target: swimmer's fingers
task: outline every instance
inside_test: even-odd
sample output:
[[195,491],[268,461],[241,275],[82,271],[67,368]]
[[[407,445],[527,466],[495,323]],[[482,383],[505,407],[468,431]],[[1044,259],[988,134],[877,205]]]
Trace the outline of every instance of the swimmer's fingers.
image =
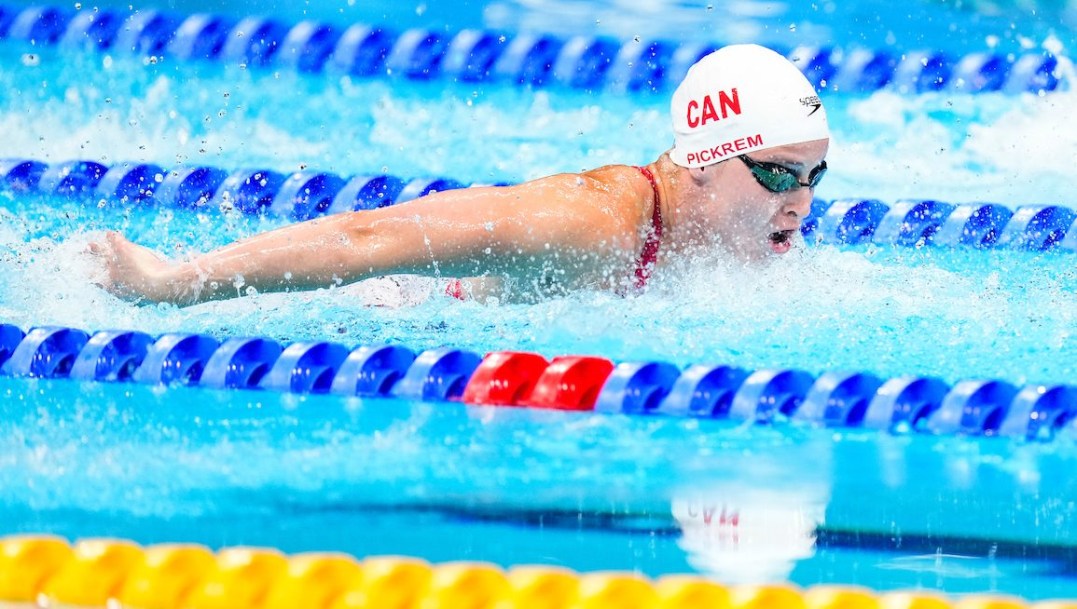
[[98,257],[105,256],[111,254],[117,241],[127,241],[120,234],[114,231],[107,231],[104,236],[104,240],[99,240],[90,241],[87,246],[87,252]]
[[108,271],[108,259],[110,256],[110,249],[107,244],[99,240],[92,240],[87,245],[85,251],[92,258],[95,263],[94,268],[89,277],[90,283],[95,286],[107,290],[111,284]]
[[89,278],[91,283],[124,300],[135,301],[143,298],[145,290],[139,289],[139,285],[145,283],[143,271],[133,258],[140,248],[115,231],[107,231],[104,239],[91,242],[87,248],[89,252],[98,262],[98,270]]

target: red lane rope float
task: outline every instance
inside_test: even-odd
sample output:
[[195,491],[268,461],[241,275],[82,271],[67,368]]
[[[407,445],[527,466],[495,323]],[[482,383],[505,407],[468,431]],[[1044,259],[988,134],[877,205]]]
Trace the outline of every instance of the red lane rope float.
[[529,351],[494,351],[484,357],[470,350],[442,347],[417,353],[399,345],[350,346],[329,342],[302,342],[284,345],[263,337],[218,338],[202,334],[167,333],[156,337],[137,331],[112,330],[89,333],[78,329],[46,326],[24,330],[0,322],[0,376],[56,378],[151,385],[189,385],[220,389],[259,389],[295,393],[331,393],[341,397],[392,398],[429,402],[460,401],[476,405],[540,407],[546,409],[634,415],[739,419],[768,423],[789,419],[827,427],[866,427],[903,432],[914,431],[938,434],[996,435],[1027,440],[1049,440],[1062,428],[1077,430],[1077,386],[1064,384],[1015,386],[1001,379],[965,379],[951,385],[933,376],[903,376],[885,380],[868,372],[825,372],[819,375],[796,369],[741,370],[738,366],[697,364],[684,369],[664,361],[619,362],[596,356],[560,356],[551,360]]
[[189,385],[220,389],[259,389],[291,393],[327,393],[348,397],[390,397],[425,402],[460,401],[475,405],[523,407],[633,415],[733,419],[769,423],[789,420],[829,427],[866,427],[890,431],[1013,437],[1028,440],[1049,440],[1063,428],[1077,434],[1077,386],[1061,383],[1015,385],[999,379],[964,379],[952,384],[931,376],[905,376],[884,380],[869,372],[835,371],[816,375],[801,369],[745,370],[734,366],[697,364],[684,369],[664,361],[620,362],[590,355],[562,355],[549,360],[540,353],[497,351],[484,355],[447,346],[418,353],[399,345],[362,345],[355,347],[327,341],[307,341],[282,345],[271,339],[242,337],[224,339],[198,334],[169,333],[156,337],[137,331],[110,330],[91,333],[72,328],[42,325],[24,333],[18,326],[0,323],[0,376],[50,378],[160,385]]

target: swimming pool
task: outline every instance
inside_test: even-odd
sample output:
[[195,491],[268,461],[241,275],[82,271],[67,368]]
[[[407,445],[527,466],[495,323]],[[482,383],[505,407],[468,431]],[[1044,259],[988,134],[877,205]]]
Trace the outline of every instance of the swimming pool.
[[[358,556],[399,552],[438,561],[472,559],[504,564],[559,564],[581,571],[700,572],[726,582],[761,580],[851,583],[883,589],[919,587],[950,592],[999,591],[1032,598],[1075,597],[1071,426],[1061,428],[1052,442],[823,428],[793,421],[762,427],[735,421],[552,412],[377,399],[0,377],[4,532],[58,533],[68,538],[107,535],[143,542],[191,541],[215,547],[249,544],[290,551],[339,550]],[[84,329],[133,328],[155,335],[174,332],[410,347],[600,355],[616,361],[729,364],[756,369],[861,370],[880,376],[933,375],[950,382],[991,377],[1017,384],[1067,382],[1073,375],[1073,254],[1061,251],[815,244],[760,270],[715,261],[632,300],[588,292],[527,306],[455,302],[420,280],[404,289],[382,282],[299,295],[264,295],[183,309],[127,306],[93,287],[83,249],[104,228],[121,228],[146,243],[181,256],[291,220],[223,210],[117,205],[106,198],[8,192],[0,209],[0,320],[19,326],[60,325]],[[0,157],[161,165],[392,175],[408,178],[444,176],[466,183],[510,182],[613,162],[647,163],[668,147],[667,90],[655,92],[458,82],[445,78],[361,78],[211,62],[150,61],[120,53],[82,52],[9,40],[3,43]],[[826,99],[837,141],[819,198],[932,199],[954,203],[1073,204],[1068,182],[1077,148],[1072,122],[1073,90],[1024,93],[887,90],[831,93]],[[1014,30],[1036,43],[1072,49],[1072,31],[1026,18]],[[924,40],[956,56],[983,50],[990,41],[973,36]],[[809,37],[812,17],[832,35],[841,24],[815,14],[795,18]],[[789,36],[780,15],[758,20],[762,31]],[[991,27],[991,16],[964,15],[970,29]],[[516,24],[550,23],[536,7]],[[503,27],[495,7],[479,16]],[[735,540],[727,525],[736,513]]]

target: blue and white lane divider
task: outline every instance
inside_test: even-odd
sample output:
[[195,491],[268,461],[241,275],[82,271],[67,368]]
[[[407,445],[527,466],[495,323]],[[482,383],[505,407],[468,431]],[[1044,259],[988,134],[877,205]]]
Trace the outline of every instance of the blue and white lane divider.
[[[270,18],[250,17],[237,20],[212,14],[175,15],[153,10],[119,11],[86,7],[75,10],[54,6],[19,8],[0,5],[0,37],[43,45],[174,58],[181,60],[199,59],[259,67],[284,67],[306,72],[330,72],[366,77],[392,74],[420,80],[443,78],[464,82],[501,82],[529,86],[558,85],[587,90],[601,89],[628,92],[663,91],[676,85],[695,61],[720,45],[653,40],[629,41],[582,36],[565,39],[549,35],[467,30],[452,33],[439,30],[411,29],[398,33],[382,27],[360,24],[345,28],[309,20],[290,25]],[[888,51],[823,47],[801,47],[783,51],[818,87],[837,92],[868,92],[889,86],[908,93],[928,91],[1034,93],[1053,91],[1063,86],[1066,59],[1044,52],[1014,56],[982,51],[962,56],[927,50],[899,55]]]
[[1063,426],[1073,428],[1077,407],[1077,387],[1065,384],[1016,386],[997,379],[962,380],[952,385],[934,377],[908,376],[885,380],[866,372],[826,372],[816,377],[800,369],[747,370],[731,366],[698,364],[684,369],[663,361],[615,363],[591,356],[566,356],[549,361],[536,353],[496,352],[485,355],[447,347],[417,353],[399,345],[363,345],[352,348],[339,343],[314,341],[282,344],[270,338],[236,337],[222,340],[203,334],[169,333],[155,337],[140,331],[99,331],[92,334],[79,329],[53,326],[33,327],[27,332],[16,326],[0,323],[0,376],[195,386],[213,389],[262,390],[303,394],[332,394],[344,397],[388,397],[429,402],[461,401],[480,405],[551,408],[617,414],[745,420],[768,424],[787,419],[828,427],[863,428],[942,435],[1001,436],[1030,441],[1051,439]]
[[[155,206],[202,210],[237,210],[245,214],[277,216],[299,221],[342,211],[373,209],[414,199],[434,192],[476,186],[448,178],[431,177],[406,179],[390,175],[364,175],[347,178],[326,172],[302,171],[287,175],[263,168],[230,171],[208,166],[186,166],[167,170],[154,164],[138,163],[108,166],[92,161],[72,161],[50,165],[33,159],[0,160],[0,192],[59,196],[92,202],[96,207]],[[1071,205],[1030,205],[1013,208],[996,203],[952,204],[931,200],[902,200],[889,204],[873,199],[815,200],[801,230],[808,243],[938,246],[1077,252],[1077,214]]]
[[331,173],[312,171],[301,171],[286,175],[269,169],[255,168],[228,171],[208,166],[188,166],[167,170],[155,164],[139,163],[108,166],[92,161],[70,161],[51,165],[32,159],[0,160],[0,190],[15,193],[52,195],[118,206],[153,205],[186,209],[209,210],[232,209],[248,214],[278,216],[301,220],[336,212],[376,208],[407,201],[433,192],[466,187],[463,183],[447,178],[418,178],[406,180],[389,175],[368,175],[345,178]]

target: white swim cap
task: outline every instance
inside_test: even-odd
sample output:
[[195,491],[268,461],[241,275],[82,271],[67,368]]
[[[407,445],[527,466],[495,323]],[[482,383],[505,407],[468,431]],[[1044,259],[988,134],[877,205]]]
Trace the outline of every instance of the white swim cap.
[[727,46],[705,56],[692,66],[672,97],[671,110],[675,141],[670,157],[676,164],[686,167],[701,167],[756,150],[828,138],[829,132],[825,111],[812,85],[794,64],[778,53],[753,43]]

